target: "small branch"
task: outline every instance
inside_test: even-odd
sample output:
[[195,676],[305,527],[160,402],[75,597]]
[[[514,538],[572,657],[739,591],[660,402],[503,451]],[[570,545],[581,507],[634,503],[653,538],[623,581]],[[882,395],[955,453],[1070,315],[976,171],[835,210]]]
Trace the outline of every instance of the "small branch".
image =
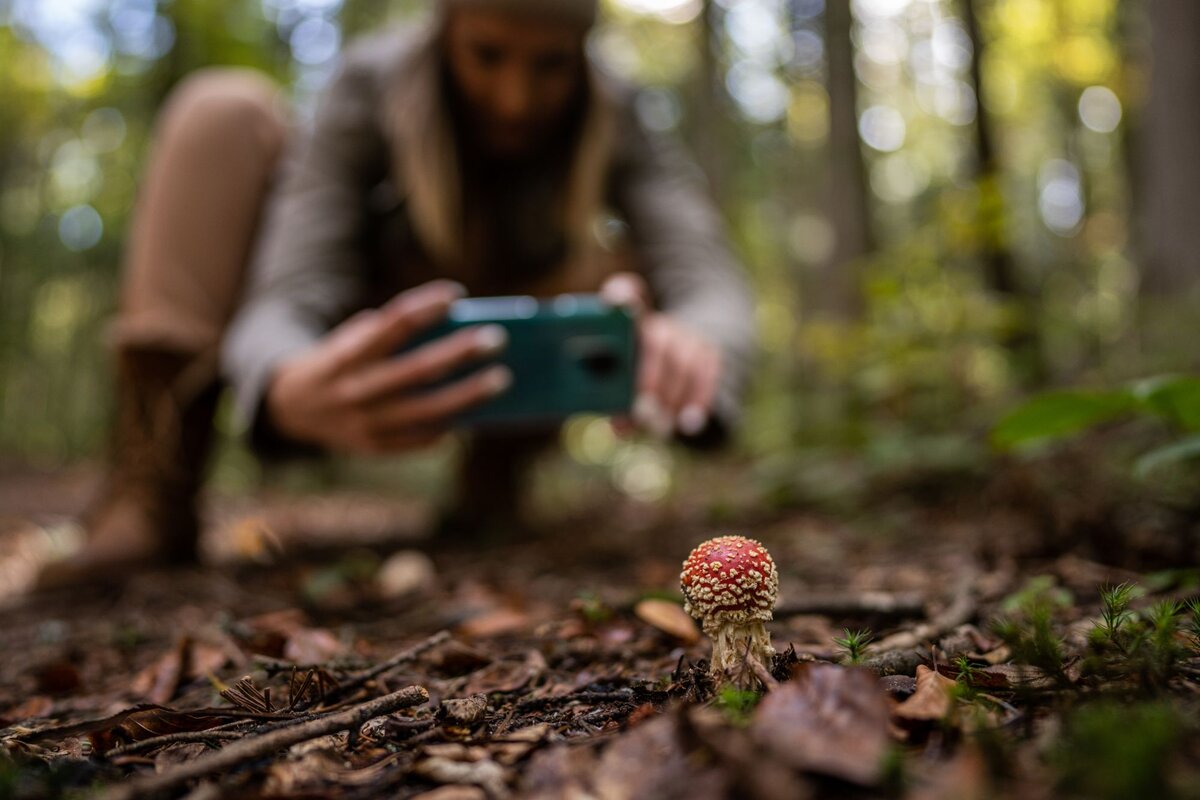
[[434,647],[448,640],[450,636],[447,631],[440,631],[411,647],[397,654],[385,661],[367,670],[349,676],[328,692],[323,701],[326,702],[343,696],[401,665],[413,660]]
[[242,738],[246,734],[240,731],[211,729],[203,731],[181,732],[162,735],[116,747],[104,753],[104,757],[109,759],[119,756],[134,754],[164,746],[180,743],[186,743],[199,742],[207,744],[215,744],[225,740]]
[[873,644],[868,650],[878,655],[891,651],[915,648],[924,642],[936,640],[955,628],[970,621],[977,613],[977,601],[975,591],[977,573],[971,572],[959,583],[951,603],[947,608],[927,622],[884,638]]
[[246,762],[257,760],[299,743],[346,730],[356,730],[368,720],[428,702],[427,690],[419,686],[411,686],[404,689],[353,707],[306,722],[290,726],[259,736],[243,738],[220,750],[167,769],[158,774],[139,777],[108,789],[99,795],[100,800],[134,800],[176,788],[192,780],[228,771]]
[[925,598],[919,593],[862,592],[858,593],[819,593],[803,595],[775,608],[774,613],[775,618],[803,615],[818,615],[839,618],[849,617],[876,616],[895,618],[923,616],[925,609]]
[[772,691],[778,688],[780,684],[770,673],[766,667],[752,654],[747,654],[745,660],[747,665],[762,685],[766,691]]

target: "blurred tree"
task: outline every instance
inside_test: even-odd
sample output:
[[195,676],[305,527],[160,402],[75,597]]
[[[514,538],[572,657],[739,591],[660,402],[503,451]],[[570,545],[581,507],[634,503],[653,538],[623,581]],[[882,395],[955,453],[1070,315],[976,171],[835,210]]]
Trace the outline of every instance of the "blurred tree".
[[1144,259],[1141,284],[1144,294],[1166,295],[1194,288],[1200,275],[1200,153],[1200,58],[1196,55],[1200,39],[1200,3],[1190,0],[1153,0],[1148,4],[1151,44],[1149,91],[1140,132],[1141,185],[1137,196],[1142,200],[1138,216],[1141,249]]
[[[1021,363],[1021,368],[1031,383],[1041,383],[1046,376],[1037,336],[1037,313],[1036,300],[1026,286],[1022,285],[1008,237],[1006,203],[1000,187],[1002,170],[996,151],[993,120],[986,104],[977,101],[974,126],[975,164],[974,177],[978,193],[978,205],[975,226],[986,284],[993,292],[1009,300],[1017,312],[1017,321],[1006,333],[1006,342]],[[983,85],[982,66],[986,46],[979,19],[979,0],[961,0],[961,16],[971,44],[969,79],[975,98],[981,98]]]
[[825,45],[827,56],[827,85],[830,101],[829,155],[826,176],[829,217],[834,231],[834,245],[828,258],[820,268],[815,309],[836,318],[851,319],[859,317],[863,310],[862,279],[859,262],[873,247],[861,142],[858,129],[857,84],[854,67],[851,3],[834,1],[825,3]]

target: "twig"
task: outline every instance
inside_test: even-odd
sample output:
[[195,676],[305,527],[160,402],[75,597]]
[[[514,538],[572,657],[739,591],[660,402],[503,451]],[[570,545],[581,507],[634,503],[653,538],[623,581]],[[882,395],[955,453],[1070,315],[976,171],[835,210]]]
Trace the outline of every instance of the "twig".
[[356,730],[368,720],[427,702],[429,698],[427,690],[419,686],[411,686],[404,689],[336,713],[303,723],[286,727],[260,736],[242,738],[222,749],[167,769],[158,774],[134,778],[121,785],[112,787],[99,795],[100,800],[133,800],[176,788],[189,781],[230,770],[246,762],[266,757],[278,751],[299,743],[346,730]]
[[638,699],[634,689],[625,689],[612,692],[575,692],[570,694],[539,698],[534,698],[522,702],[516,705],[517,714],[533,711],[543,710],[554,705],[568,704],[576,702],[597,704],[602,703],[633,703]]
[[328,701],[343,696],[385,673],[405,663],[413,660],[434,647],[450,639],[448,631],[441,631],[432,635],[421,642],[397,654],[385,661],[369,669],[354,674],[350,676],[327,693],[323,700]]
[[746,654],[745,662],[755,676],[763,686],[766,691],[771,691],[777,688],[781,684],[770,673],[764,665],[752,654]]
[[919,616],[925,612],[925,598],[919,593],[860,592],[856,593],[815,593],[794,598],[775,608],[773,613],[776,618],[803,615],[819,615],[841,618],[848,617],[875,616],[896,618]]
[[[105,752],[104,757],[110,759],[115,757],[137,753],[163,746],[180,743],[202,742],[207,744],[232,739],[242,738],[246,734],[240,731],[213,729],[201,731],[179,732],[170,734],[166,734],[119,746]],[[237,724],[244,724],[243,720]]]
[[927,622],[918,625],[909,630],[897,633],[880,640],[869,648],[872,653],[880,654],[891,651],[914,648],[926,641],[935,640],[955,628],[970,621],[976,615],[977,607],[975,588],[977,573],[972,571],[959,583],[951,603],[947,608]]

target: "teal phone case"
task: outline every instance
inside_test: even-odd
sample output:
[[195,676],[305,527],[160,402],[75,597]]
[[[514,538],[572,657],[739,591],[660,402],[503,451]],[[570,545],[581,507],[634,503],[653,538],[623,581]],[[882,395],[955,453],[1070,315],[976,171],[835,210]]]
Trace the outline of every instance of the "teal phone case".
[[[471,427],[505,427],[549,425],[581,412],[608,415],[628,413],[633,403],[636,371],[636,339],[633,318],[627,310],[603,303],[597,295],[567,294],[543,301],[529,296],[468,298],[454,302],[446,320],[409,346],[414,347],[466,327],[497,323],[506,329],[509,337],[507,347],[498,357],[486,363],[503,363],[513,372],[513,385],[503,394],[461,416],[458,422]],[[481,367],[482,363],[456,375],[452,380]]]

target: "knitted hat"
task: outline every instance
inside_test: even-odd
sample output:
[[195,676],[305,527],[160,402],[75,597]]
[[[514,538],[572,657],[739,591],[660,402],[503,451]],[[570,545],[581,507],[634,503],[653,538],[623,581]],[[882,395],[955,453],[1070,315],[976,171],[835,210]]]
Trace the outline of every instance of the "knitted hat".
[[446,8],[459,7],[468,7],[487,8],[518,13],[531,14],[573,22],[589,27],[594,23],[597,11],[597,0],[441,0]]

